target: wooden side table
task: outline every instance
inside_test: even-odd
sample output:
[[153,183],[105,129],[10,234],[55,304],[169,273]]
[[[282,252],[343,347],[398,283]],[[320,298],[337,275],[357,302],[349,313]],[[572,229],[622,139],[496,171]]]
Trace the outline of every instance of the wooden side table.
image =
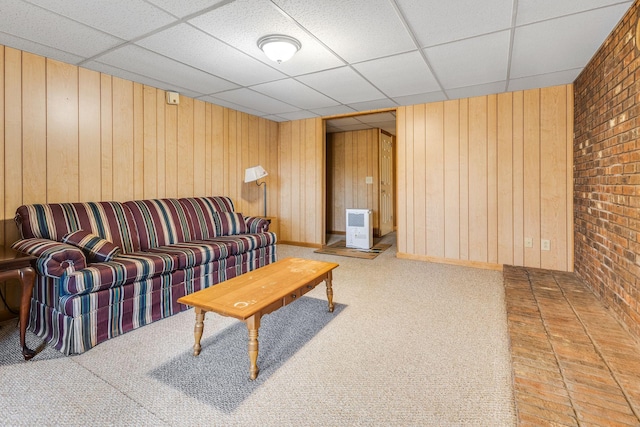
[[32,263],[37,257],[23,254],[12,249],[0,246],[0,282],[12,279],[16,279],[21,283],[22,289],[22,295],[19,315],[20,331],[20,344],[22,348],[22,353],[25,360],[30,360],[36,353],[27,347],[25,340],[26,330],[29,318],[31,300],[35,279],[35,271],[32,266]]

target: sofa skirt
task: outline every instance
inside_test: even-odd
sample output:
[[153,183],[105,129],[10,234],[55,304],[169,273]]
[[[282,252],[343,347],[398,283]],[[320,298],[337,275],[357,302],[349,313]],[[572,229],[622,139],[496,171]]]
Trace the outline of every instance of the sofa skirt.
[[102,342],[155,321],[188,309],[185,305],[176,303],[178,298],[272,263],[276,261],[276,245],[253,250],[245,253],[142,281],[83,295],[59,296],[56,287],[59,281],[50,279],[37,280],[32,297],[29,329],[65,355],[82,353]]

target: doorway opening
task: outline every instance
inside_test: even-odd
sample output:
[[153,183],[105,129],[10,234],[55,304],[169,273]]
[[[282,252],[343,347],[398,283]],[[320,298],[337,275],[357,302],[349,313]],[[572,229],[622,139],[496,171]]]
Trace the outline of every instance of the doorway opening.
[[395,153],[396,141],[396,114],[395,110],[380,112],[326,119],[326,211],[325,215],[326,243],[339,238],[345,239],[347,228],[346,209],[370,209],[372,213],[372,224],[374,240],[379,240],[394,233],[396,225],[396,193],[395,189],[396,175]]

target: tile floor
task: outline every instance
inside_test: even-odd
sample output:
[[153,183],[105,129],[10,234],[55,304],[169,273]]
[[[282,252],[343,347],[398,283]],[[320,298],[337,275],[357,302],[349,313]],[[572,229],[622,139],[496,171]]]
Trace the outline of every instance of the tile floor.
[[520,426],[640,426],[640,344],[632,338],[595,296],[574,274],[537,269],[505,266],[504,271],[507,312],[514,375],[513,379],[517,413]]

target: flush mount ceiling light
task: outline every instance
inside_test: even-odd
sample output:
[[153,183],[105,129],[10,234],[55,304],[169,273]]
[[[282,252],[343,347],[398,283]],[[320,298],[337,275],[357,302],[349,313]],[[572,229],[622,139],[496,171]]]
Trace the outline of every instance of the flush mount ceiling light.
[[294,38],[284,35],[268,35],[259,39],[257,44],[260,49],[263,50],[268,58],[280,64],[290,59],[301,47],[300,42]]

